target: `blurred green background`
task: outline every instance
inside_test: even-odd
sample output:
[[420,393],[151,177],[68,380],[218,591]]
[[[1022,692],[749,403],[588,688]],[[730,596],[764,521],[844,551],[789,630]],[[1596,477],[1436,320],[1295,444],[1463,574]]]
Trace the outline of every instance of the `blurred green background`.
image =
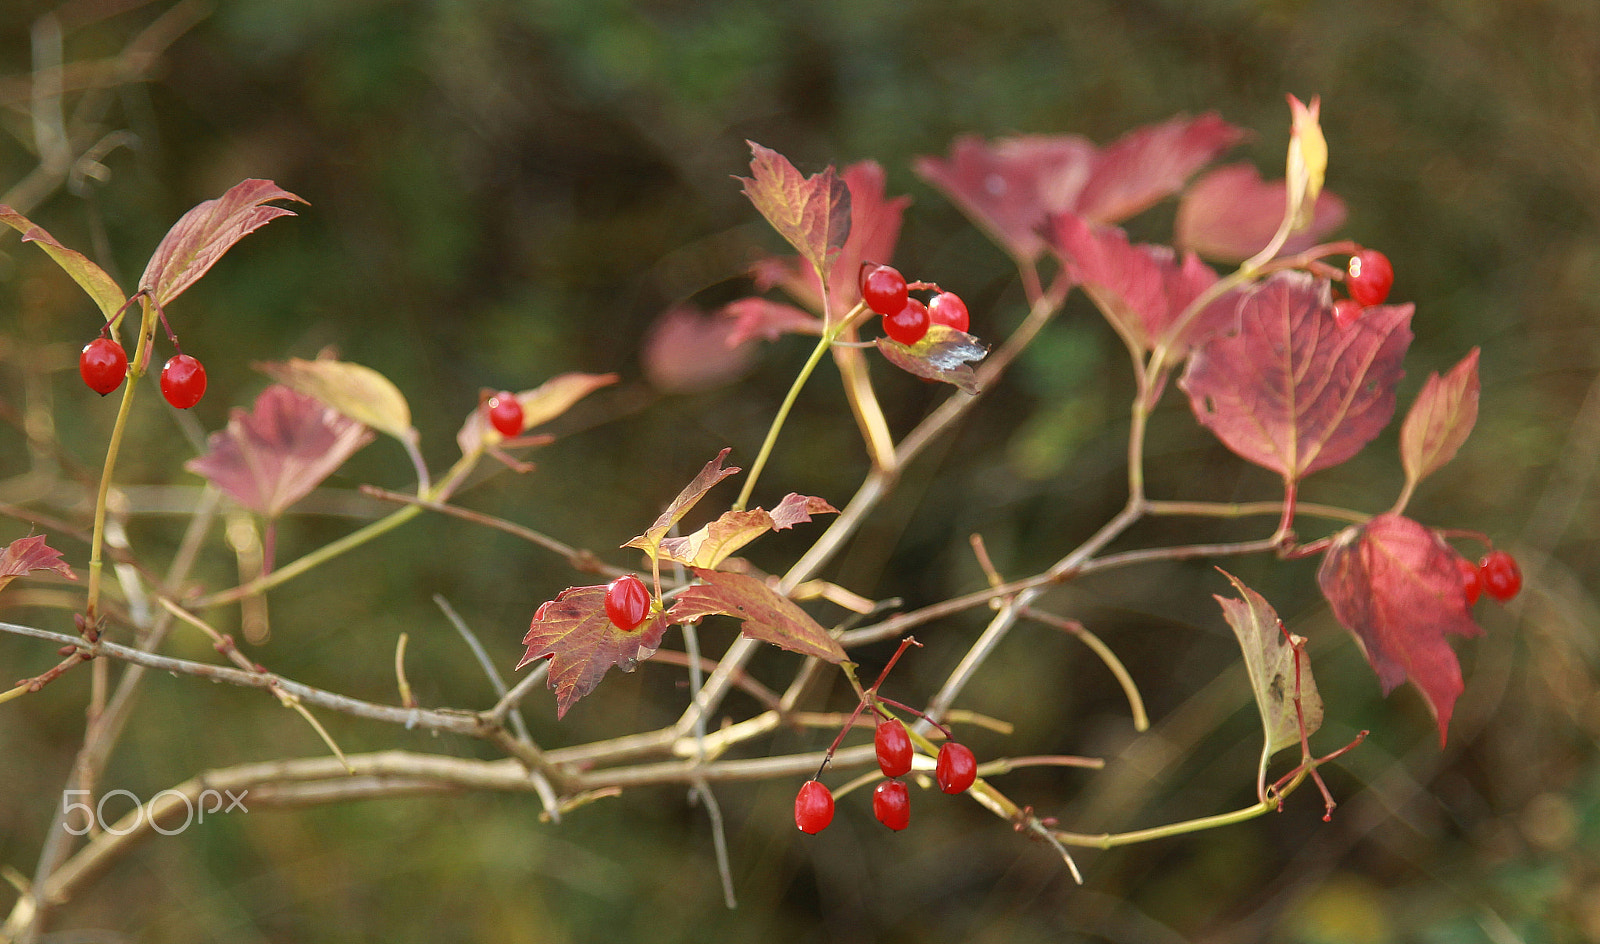
[[[1024,310],[1006,259],[908,168],[959,134],[1082,133],[1100,142],[1180,112],[1212,111],[1258,134],[1231,156],[1281,174],[1287,93],[1322,96],[1332,189],[1350,206],[1344,235],[1388,252],[1398,273],[1394,298],[1418,304],[1402,410],[1428,375],[1482,346],[1483,405],[1474,437],[1410,506],[1428,524],[1486,531],[1522,559],[1528,587],[1512,607],[1478,606],[1487,637],[1458,645],[1468,682],[1446,750],[1411,688],[1387,698],[1315,592],[1314,562],[1230,564],[1307,637],[1328,709],[1323,750],[1369,727],[1373,737],[1327,774],[1340,806],[1330,824],[1308,791],[1279,814],[1241,826],[1080,858],[1087,882],[1074,887],[1057,858],[970,803],[917,792],[911,831],[888,835],[852,795],[827,833],[803,840],[791,826],[792,781],[721,788],[740,909],[723,909],[705,814],[675,789],[633,792],[543,825],[532,797],[471,794],[236,816],[145,845],[53,920],[64,941],[924,941],[1313,942],[1600,941],[1600,779],[1594,461],[1600,446],[1600,5],[1590,0],[1169,0],[750,2],[255,0],[10,0],[0,14],[0,182],[7,199],[128,284],[175,217],[244,177],[270,177],[311,204],[248,239],[169,312],[176,332],[207,365],[212,388],[189,422],[144,397],[119,474],[129,484],[197,483],[180,469],[201,437],[266,386],[251,362],[337,350],[394,378],[409,399],[434,468],[454,460],[453,434],[483,388],[527,388],[563,371],[619,372],[624,380],[566,417],[532,475],[493,477],[462,500],[604,554],[638,530],[723,445],[746,465],[809,344],[771,344],[741,383],[690,396],[659,396],[640,378],[643,337],[661,310],[689,299],[709,308],[750,291],[740,273],[755,253],[780,248],[738,191],[752,138],[812,170],[874,157],[913,199],[896,262],[966,297],[979,335],[1002,337]],[[1135,736],[1116,686],[1090,654],[1052,631],[1023,625],[960,704],[1016,723],[1014,737],[972,733],[978,756],[1067,752],[1107,756],[1106,772],[1020,772],[1001,782],[1010,795],[1085,833],[1137,828],[1249,805],[1259,732],[1234,643],[1211,596],[1227,587],[1206,564],[1124,569],[1055,592],[1048,604],[1089,624],[1125,658],[1157,724]],[[1004,573],[1031,574],[1086,537],[1122,504],[1129,378],[1120,344],[1080,297],[960,431],[919,461],[830,575],[860,593],[922,604],[982,586],[966,537],[980,531]],[[251,655],[293,679],[392,703],[392,647],[408,631],[412,682],[425,705],[487,706],[486,682],[430,597],[445,594],[508,672],[534,606],[583,577],[506,535],[427,518],[270,596],[272,636]],[[115,407],[85,396],[71,363],[96,326],[94,309],[35,249],[0,241],[0,402],[52,403],[64,472],[94,468]],[[323,752],[303,722],[254,693],[154,677],[104,781],[146,798],[206,767]],[[0,709],[0,861],[29,876],[81,732],[87,680],[71,677]],[[830,369],[804,397],[764,483],[844,502],[867,466]],[[1276,484],[1214,444],[1172,394],[1152,425],[1150,488],[1154,497],[1272,498]],[[570,744],[670,721],[684,704],[680,672],[649,665],[607,682],[559,724],[542,690],[526,706],[541,744]],[[103,142],[103,179],[53,173],[31,109],[34,70],[51,66],[51,27],[59,28],[72,156]],[[1304,497],[1382,511],[1401,485],[1393,429],[1349,465],[1312,477]],[[9,413],[0,434],[0,498],[84,521],[82,487],[43,487]],[[935,625],[889,687],[903,701],[927,698],[983,624],[976,613]],[[187,491],[134,491],[133,541],[159,563],[176,542]],[[325,716],[347,751],[396,747],[489,757],[483,746]],[[329,485],[409,485],[405,457],[387,440],[362,452]],[[904,431],[945,393],[877,367],[892,428]],[[350,517],[324,513],[283,523],[280,561],[352,529]],[[0,663],[13,679],[50,666],[48,646],[3,636]],[[215,588],[237,581],[219,533],[200,573]],[[62,610],[6,607],[0,618],[71,631]],[[764,542],[752,559],[774,569],[803,547],[807,536]],[[1193,525],[1143,526],[1127,544],[1194,540]],[[1170,203],[1130,224],[1140,239],[1168,238]],[[794,660],[776,652],[756,674],[777,685]],[[1245,525],[1201,528],[1217,540],[1265,533]],[[325,510],[374,514],[372,503],[323,500]],[[770,751],[822,746],[786,733]],[[81,570],[83,544],[53,540]],[[7,518],[0,544],[28,532]],[[872,673],[888,648],[861,654]]]

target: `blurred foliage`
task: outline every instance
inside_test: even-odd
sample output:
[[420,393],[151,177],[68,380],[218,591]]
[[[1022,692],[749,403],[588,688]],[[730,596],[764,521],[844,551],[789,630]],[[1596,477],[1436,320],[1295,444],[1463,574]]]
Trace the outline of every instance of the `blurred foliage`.
[[[1600,442],[1600,7],[1591,0],[1064,0],[814,0],[762,5],[728,0],[214,0],[12,0],[0,14],[0,188],[68,245],[85,247],[126,285],[175,216],[246,176],[268,177],[311,201],[301,216],[255,234],[169,312],[186,348],[207,363],[212,387],[190,422],[143,398],[119,477],[131,484],[196,481],[180,468],[202,435],[267,383],[249,364],[336,348],[401,384],[435,467],[453,460],[453,433],[483,388],[529,387],[562,370],[620,371],[625,383],[576,412],[530,476],[497,476],[469,492],[470,504],[612,554],[722,445],[750,457],[805,348],[775,344],[742,384],[689,397],[660,398],[637,379],[640,340],[659,311],[686,298],[710,306],[746,293],[745,263],[778,246],[737,191],[747,137],[782,151],[806,170],[875,157],[897,192],[914,194],[897,262],[966,296],[978,335],[1001,336],[1023,313],[1005,258],[908,169],[960,133],[1079,132],[1101,141],[1178,112],[1213,110],[1259,134],[1238,153],[1275,172],[1288,134],[1283,94],[1322,95],[1331,187],[1350,203],[1346,236],[1387,251],[1417,315],[1402,409],[1427,375],[1483,345],[1484,408],[1473,439],[1411,506],[1424,522],[1486,531],[1522,558],[1530,587],[1513,608],[1479,607],[1488,637],[1459,646],[1469,683],[1445,752],[1413,691],[1381,699],[1371,672],[1315,594],[1312,562],[1237,561],[1237,571],[1309,638],[1330,720],[1320,743],[1375,732],[1329,776],[1341,805],[1328,825],[1308,794],[1253,824],[1082,857],[1088,884],[1075,888],[1056,860],[969,803],[919,792],[909,833],[884,834],[851,796],[830,831],[802,842],[789,822],[794,783],[728,786],[722,796],[741,908],[723,910],[704,813],[673,790],[634,792],[546,826],[530,797],[462,795],[225,818],[143,848],[57,917],[57,928],[116,928],[105,940],[668,941],[1600,941],[1600,698],[1596,692],[1600,520],[1590,479]],[[1015,773],[1008,791],[1081,831],[1136,828],[1248,805],[1258,734],[1234,643],[1209,595],[1226,587],[1201,563],[1118,571],[1059,590],[1048,603],[1094,627],[1130,664],[1158,724],[1135,737],[1114,682],[1070,638],[1024,625],[962,702],[1017,723],[1016,738],[974,733],[977,752],[1104,754],[1105,772]],[[855,591],[924,603],[982,585],[966,537],[980,531],[1006,574],[1031,573],[1089,534],[1122,503],[1128,379],[1124,353],[1080,298],[960,431],[915,467],[832,572]],[[487,705],[487,684],[429,598],[446,595],[508,670],[533,607],[576,579],[555,560],[501,534],[426,519],[271,595],[272,637],[253,654],[287,676],[376,700],[393,700],[392,645],[411,633],[411,680],[424,704]],[[15,405],[28,363],[30,403],[52,403],[64,473],[91,481],[114,408],[85,396],[71,364],[94,329],[94,308],[32,248],[0,243],[0,400]],[[250,692],[154,678],[106,780],[144,797],[210,766],[322,751],[300,720]],[[29,873],[80,733],[87,681],[72,677],[0,711],[0,861]],[[105,178],[46,178],[29,94],[54,22],[66,64],[103,63],[162,23],[176,27],[145,67],[66,96],[74,122],[129,135],[104,155]],[[841,395],[814,382],[765,481],[843,502],[866,466]],[[1212,443],[1173,396],[1151,426],[1151,494],[1216,499],[1272,497],[1275,484]],[[684,697],[675,671],[649,665],[608,682],[559,726],[544,694],[526,705],[536,738],[561,745],[673,719]],[[1401,482],[1392,430],[1358,459],[1307,482],[1303,497],[1381,510]],[[906,702],[927,696],[982,623],[972,614],[932,627],[891,688]],[[133,489],[133,542],[160,560],[179,539],[168,505],[190,493]],[[373,504],[351,501],[284,522],[280,561],[340,535]],[[43,468],[25,468],[22,434],[0,426],[0,500],[51,505]],[[345,749],[481,750],[337,717],[327,721]],[[361,453],[332,484],[405,486],[408,466],[391,442]],[[891,425],[906,430],[943,392],[879,370]],[[50,653],[6,636],[0,654],[10,679],[43,670]],[[238,577],[225,549],[206,558],[200,576],[221,587]],[[1190,540],[1193,523],[1154,522],[1134,540]],[[1170,206],[1134,222],[1141,239],[1167,238]],[[62,627],[61,611],[6,609],[3,618]],[[777,540],[755,560],[773,568],[798,544]],[[1210,528],[1219,540],[1254,533],[1243,525]],[[773,751],[812,744],[785,733]],[[82,504],[51,511],[85,521]]]

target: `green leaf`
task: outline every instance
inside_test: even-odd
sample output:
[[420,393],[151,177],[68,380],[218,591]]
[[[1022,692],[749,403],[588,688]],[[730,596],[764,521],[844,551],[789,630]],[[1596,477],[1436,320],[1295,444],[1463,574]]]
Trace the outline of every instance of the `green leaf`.
[[1262,772],[1269,758],[1280,750],[1300,743],[1302,718],[1307,737],[1319,728],[1323,719],[1323,706],[1304,651],[1291,644],[1276,613],[1267,601],[1236,578],[1218,568],[1240,594],[1241,600],[1216,596],[1240,644],[1264,730],[1265,740],[1261,761]]
[[403,441],[414,441],[417,435],[412,426],[408,403],[396,386],[379,372],[363,365],[322,358],[310,361],[296,358],[284,363],[257,363],[257,368],[291,389],[314,398],[350,418]]
[[692,622],[710,615],[727,615],[743,621],[741,629],[744,635],[805,655],[817,657],[836,664],[845,660],[846,654],[830,634],[791,600],[779,594],[761,580],[747,575],[697,569],[696,574],[704,583],[684,589],[667,616],[674,623]]
[[80,285],[101,310],[107,322],[114,317],[126,301],[126,295],[106,272],[82,254],[64,246],[46,231],[8,206],[0,205],[0,221],[20,232],[22,241],[36,243],[72,278]]
[[780,153],[748,141],[752,153],[751,178],[737,178],[745,182],[744,193],[769,222],[816,270],[822,281],[827,282],[833,253],[842,247],[851,229],[851,199],[848,187],[831,166],[810,177],[805,177]]

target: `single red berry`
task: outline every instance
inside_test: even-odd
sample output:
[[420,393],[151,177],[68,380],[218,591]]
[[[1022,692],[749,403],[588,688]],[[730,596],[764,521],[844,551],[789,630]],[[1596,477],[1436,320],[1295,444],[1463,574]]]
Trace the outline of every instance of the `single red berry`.
[[970,322],[968,308],[962,299],[950,292],[942,292],[931,299],[927,306],[930,322],[934,324],[942,324],[962,332],[967,332]]
[[119,343],[107,337],[98,337],[85,346],[80,355],[80,373],[87,386],[104,397],[119,387],[125,377],[127,366],[127,355]]
[[886,780],[878,784],[874,791],[873,800],[874,814],[879,821],[892,830],[899,831],[905,829],[909,823],[909,801],[908,788],[904,782],[897,780]]
[[1352,299],[1340,299],[1334,302],[1333,313],[1336,324],[1341,330],[1347,329],[1360,318],[1364,310],[1362,305]]
[[1458,556],[1455,560],[1458,569],[1467,605],[1470,607],[1476,603],[1480,596],[1483,585],[1478,567],[1465,558]]
[[912,763],[912,745],[904,724],[897,719],[888,719],[877,725],[875,736],[876,755],[881,770],[885,776],[890,778],[902,776],[910,771]]
[[895,314],[904,308],[907,300],[907,284],[902,274],[892,266],[863,263],[860,275],[861,294],[869,309],[881,315]]
[[501,435],[508,438],[516,436],[522,432],[524,415],[520,402],[513,393],[502,391],[488,399],[486,406],[490,422]]
[[795,821],[798,828],[808,834],[815,834],[826,828],[833,818],[835,805],[832,793],[824,784],[816,780],[809,780],[800,788],[795,801]]
[[1394,280],[1394,273],[1390,262],[1383,253],[1370,249],[1362,249],[1351,257],[1347,265],[1347,289],[1352,299],[1364,306],[1380,305],[1388,296]]
[[1492,551],[1480,561],[1479,568],[1483,591],[1498,601],[1503,603],[1508,601],[1518,594],[1522,585],[1522,577],[1519,566],[1510,553],[1500,550]]
[[884,315],[883,320],[884,331],[893,340],[903,345],[911,345],[922,339],[926,333],[930,322],[928,311],[925,305],[916,299],[908,297],[903,308],[895,315]]
[[205,370],[198,360],[186,354],[178,354],[167,361],[161,372],[159,385],[165,399],[175,408],[187,409],[198,403],[206,390],[207,382]]
[[651,594],[639,577],[629,574],[615,579],[607,586],[604,603],[607,614],[616,627],[625,631],[631,631],[644,622],[649,613]]
[[936,759],[936,779],[943,791],[948,794],[956,794],[966,791],[976,780],[976,761],[973,752],[962,744],[948,741],[941,746]]

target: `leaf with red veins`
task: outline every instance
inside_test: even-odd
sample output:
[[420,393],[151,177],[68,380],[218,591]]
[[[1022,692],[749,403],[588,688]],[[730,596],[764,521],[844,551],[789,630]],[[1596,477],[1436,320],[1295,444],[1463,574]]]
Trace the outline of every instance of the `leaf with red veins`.
[[78,579],[71,568],[62,559],[61,552],[47,545],[45,536],[41,534],[17,539],[0,551],[0,590],[17,577],[41,570],[50,570],[69,580]]
[[[1263,181],[1253,164],[1231,164],[1208,172],[1186,190],[1179,203],[1175,224],[1175,243],[1179,247],[1222,262],[1237,263],[1252,257],[1269,243],[1282,222],[1287,206],[1287,186],[1285,180]],[[1345,203],[1333,193],[1323,190],[1317,199],[1309,228],[1290,234],[1277,256],[1293,255],[1315,246],[1342,225],[1346,217]]]
[[689,393],[716,388],[737,379],[752,366],[756,353],[755,345],[746,340],[729,343],[739,326],[734,320],[705,314],[690,306],[679,306],[663,312],[651,327],[646,338],[642,358],[644,375],[656,389],[666,393]]
[[975,137],[957,138],[947,158],[918,158],[913,167],[923,179],[943,192],[1012,256],[1023,261],[1035,259],[1047,246],[1039,231],[1053,214],[1070,211],[1102,224],[1116,222],[1143,210],[1182,188],[1186,178],[1244,137],[1244,133],[1211,113],[1192,119],[1182,116],[1134,131],[1103,149],[1077,135],[1011,137],[989,143]]
[[35,243],[88,294],[109,322],[121,308],[127,296],[102,268],[82,254],[63,245],[47,232],[9,206],[0,205],[0,222],[9,226],[21,234],[21,241]]
[[733,320],[733,327],[727,336],[727,343],[737,345],[756,338],[774,341],[784,334],[790,333],[817,336],[824,330],[820,319],[796,307],[758,297],[748,297],[730,303],[720,310],[720,316]]
[[904,345],[886,336],[875,339],[875,344],[886,360],[905,371],[919,377],[952,384],[969,393],[978,393],[976,373],[971,364],[981,361],[987,354],[988,348],[975,337],[942,324],[932,324],[923,338],[912,345]]
[[1379,515],[1364,525],[1351,527],[1337,534],[1318,571],[1318,582],[1337,620],[1357,637],[1386,694],[1408,678],[1422,693],[1437,722],[1443,747],[1456,698],[1465,690],[1459,664],[1445,637],[1450,635],[1473,637],[1483,632],[1472,619],[1463,589],[1456,554],[1435,531],[1407,518],[1392,513]]
[[[1168,246],[1131,245],[1121,228],[1095,226],[1075,214],[1065,213],[1053,218],[1050,230],[1052,248],[1132,350],[1148,352],[1161,340],[1190,303],[1217,280],[1217,275],[1191,252],[1180,260]],[[1205,311],[1188,322],[1181,337],[1171,343],[1172,362],[1179,361],[1191,342],[1233,329],[1237,322],[1238,294],[1229,292],[1209,305]]]
[[1407,415],[1401,428],[1400,452],[1408,483],[1413,484],[1448,463],[1468,438],[1477,418],[1480,384],[1477,369],[1480,349],[1475,348],[1442,379],[1436,372],[1431,374]]
[[1236,334],[1214,337],[1195,347],[1180,383],[1198,420],[1241,457],[1279,473],[1289,482],[1344,461],[1356,454],[1381,431],[1393,415],[1404,355],[1411,340],[1412,305],[1370,307],[1356,325],[1342,331],[1335,321],[1328,284],[1298,272],[1279,272],[1254,288],[1239,301],[1239,328]]
[[693,622],[710,615],[727,615],[743,621],[741,631],[745,636],[805,655],[817,657],[836,664],[845,660],[846,654],[833,637],[794,602],[778,593],[761,580],[747,575],[697,569],[696,574],[703,583],[684,589],[667,615],[675,623]]
[[[573,372],[550,378],[538,387],[516,393],[517,398],[522,407],[524,433],[553,420],[565,413],[580,400],[599,389],[615,383],[619,377],[615,374],[592,374]],[[469,413],[457,435],[458,446],[464,455],[480,452],[489,446],[503,441],[504,437],[490,425],[483,409],[479,407]]]
[[250,413],[234,408],[225,430],[210,434],[207,453],[185,463],[186,469],[203,476],[242,506],[270,518],[275,517],[309,493],[375,436],[368,428],[314,398],[274,384],[259,395]]
[[817,174],[805,178],[782,154],[748,141],[752,153],[751,178],[742,178],[745,194],[774,228],[826,279],[833,264],[835,252],[843,246],[851,226],[850,191],[831,166]]
[[654,559],[658,554],[661,543],[674,524],[680,519],[713,487],[723,479],[740,471],[737,467],[724,468],[722,464],[731,449],[725,448],[699,472],[696,476],[678,495],[647,531],[620,546],[639,548]]
[[734,553],[768,531],[789,529],[799,523],[810,522],[812,514],[837,513],[837,509],[822,499],[791,493],[770,513],[760,508],[742,511],[729,511],[688,536],[663,538],[659,545],[661,559],[675,561],[697,568],[714,569]]
[[[1277,613],[1262,596],[1225,571],[1221,571],[1241,596],[1237,599],[1214,595],[1240,644],[1264,730],[1265,744],[1262,759],[1263,771],[1267,759],[1280,750],[1300,743],[1302,718],[1306,736],[1319,729],[1324,719],[1324,709],[1304,651],[1290,644]],[[1299,701],[1299,712],[1294,702],[1297,696]]]
[[267,180],[248,179],[234,186],[219,198],[202,202],[183,215],[168,232],[153,254],[139,281],[139,287],[151,291],[158,304],[167,305],[208,271],[218,259],[243,237],[276,218],[296,215],[291,210],[266,204],[275,200],[287,200],[305,204],[305,200]]
[[628,672],[655,653],[670,622],[661,614],[654,614],[632,630],[622,630],[613,623],[605,609],[606,585],[568,588],[553,600],[541,605],[523,639],[527,651],[516,666],[518,670],[543,657],[552,659],[547,684],[556,694],[558,720],[577,700],[592,692],[610,669],[616,667]]
[[774,530],[786,530],[798,524],[811,522],[813,515],[839,513],[838,509],[820,497],[799,495],[798,493],[790,493],[783,498],[771,512]]

